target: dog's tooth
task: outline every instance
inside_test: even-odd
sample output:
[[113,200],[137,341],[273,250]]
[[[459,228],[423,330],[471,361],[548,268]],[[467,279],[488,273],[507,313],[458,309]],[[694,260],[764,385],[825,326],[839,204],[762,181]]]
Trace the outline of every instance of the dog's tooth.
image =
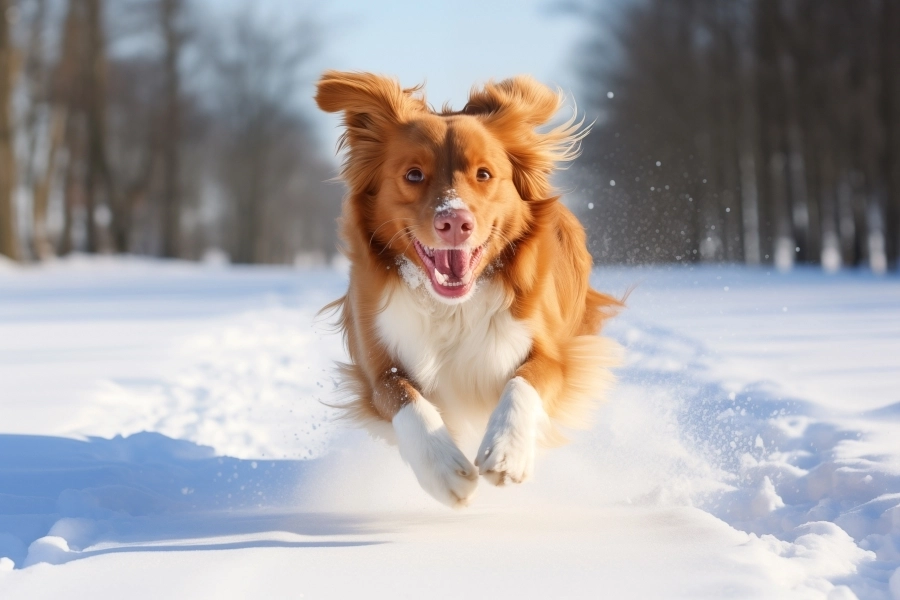
[[435,280],[441,285],[442,285],[446,286],[448,277],[440,272],[440,271],[435,270],[434,273]]

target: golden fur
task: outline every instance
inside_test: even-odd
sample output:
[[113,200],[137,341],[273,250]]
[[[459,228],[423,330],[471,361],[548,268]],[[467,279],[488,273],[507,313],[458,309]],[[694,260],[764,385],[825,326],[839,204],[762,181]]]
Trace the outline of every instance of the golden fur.
[[[472,90],[467,105],[459,112],[431,110],[419,88],[403,89],[395,80],[371,74],[327,71],[319,81],[316,100],[321,110],[343,113],[344,132],[339,145],[346,153],[341,173],[349,188],[340,222],[343,250],[351,262],[348,294],[328,306],[338,310],[350,361],[341,369],[351,397],[344,409],[357,420],[390,422],[404,405],[415,400],[420,390],[406,367],[387,351],[374,326],[390,290],[406,285],[397,269],[398,256],[422,267],[412,243],[414,237],[432,246],[439,245],[431,225],[440,191],[451,189],[465,200],[478,222],[473,238],[486,249],[475,276],[502,283],[513,317],[527,324],[533,341],[529,354],[515,372],[536,389],[552,422],[571,427],[585,426],[587,410],[611,378],[607,369],[615,363],[616,345],[598,334],[604,322],[621,307],[621,301],[591,289],[588,281],[593,263],[586,248],[584,228],[560,201],[549,180],[554,170],[577,155],[578,141],[588,132],[572,119],[552,129],[540,131],[557,113],[562,104],[562,96],[525,75]],[[411,185],[404,177],[411,165],[424,171],[426,184]],[[491,179],[483,182],[476,177],[476,168],[488,168]]]

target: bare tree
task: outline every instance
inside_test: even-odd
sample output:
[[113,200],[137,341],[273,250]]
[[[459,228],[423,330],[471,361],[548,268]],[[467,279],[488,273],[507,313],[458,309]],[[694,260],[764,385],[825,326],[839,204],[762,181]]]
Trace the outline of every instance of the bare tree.
[[900,39],[897,34],[900,23],[900,11],[895,0],[881,0],[879,41],[880,67],[880,99],[879,106],[884,135],[883,149],[881,155],[881,175],[884,187],[885,221],[885,243],[889,267],[896,269],[900,268],[900,169],[898,143],[900,137],[899,128],[897,90],[900,68]]
[[[241,262],[291,262],[300,252],[334,253],[334,219],[339,211],[340,188],[322,184],[332,174],[299,107],[297,89],[307,75],[302,69],[316,47],[315,28],[309,19],[288,25],[262,21],[249,12],[238,15],[223,35],[208,26],[222,21],[204,14],[188,0],[124,0],[110,4],[101,0],[28,0],[17,33],[24,59],[14,61],[7,17],[13,14],[9,0],[3,4],[2,100],[4,133],[2,153],[0,239],[10,252],[19,252],[17,233],[30,242],[31,256],[41,258],[78,249],[90,252],[138,252],[165,256],[200,257],[209,246],[222,245]],[[31,222],[22,232],[15,231],[12,199],[17,165]],[[215,50],[204,55],[200,43],[204,36],[220,38]],[[19,61],[25,66],[14,91],[10,79]],[[23,99],[20,113],[12,114],[11,95]],[[52,218],[61,204],[62,224]],[[25,143],[13,144],[15,134]]]
[[[223,193],[228,200],[230,232],[228,245],[235,261],[245,263],[289,261],[300,246],[293,238],[299,230],[293,207],[314,199],[304,193],[303,178],[325,178],[324,170],[311,168],[318,164],[310,129],[293,105],[299,81],[299,69],[317,47],[311,27],[295,28],[290,37],[276,27],[262,23],[251,12],[237,16],[226,40],[219,40],[215,53],[217,100],[215,108],[218,123],[219,175]],[[306,218],[311,218],[313,204],[304,204]]]
[[636,262],[697,259],[779,263],[786,266],[795,262],[866,265],[877,271],[897,264],[900,253],[900,182],[897,81],[900,69],[897,4],[894,0],[817,1],[813,0],[647,0],[620,4],[617,18],[588,0],[582,7],[596,31],[582,51],[581,75],[590,110],[600,117],[594,133],[585,140],[583,164],[577,173],[585,197],[577,207],[598,243],[598,260]]
[[163,255],[167,257],[179,256],[181,192],[179,176],[181,133],[181,89],[180,64],[185,35],[179,21],[183,11],[183,0],[161,0],[160,13],[161,28],[164,40],[164,111],[161,146],[163,177],[163,225],[162,229],[163,241]]
[[109,75],[107,145],[109,149],[109,168],[116,182],[118,207],[115,224],[116,248],[119,252],[131,251],[134,225],[134,211],[142,202],[147,202],[153,183],[153,179],[159,159],[161,141],[166,134],[161,128],[159,100],[162,95],[162,71],[154,59],[142,56],[109,60]]
[[11,36],[10,20],[14,17],[14,7],[9,0],[0,0],[0,253],[14,260],[19,258],[18,239],[14,206],[14,197],[16,177],[16,162],[14,150],[14,131],[11,112],[11,101],[15,70],[15,61],[14,48]]
[[51,22],[51,6],[49,0],[33,0],[29,3],[31,10],[27,16],[29,34],[26,42],[22,83],[28,103],[24,113],[23,131],[26,142],[26,151],[22,167],[24,188],[31,191],[31,250],[34,256],[40,259],[51,257],[55,252],[48,230],[48,217],[49,203],[65,133],[67,114],[66,105],[58,101],[53,88],[53,70],[47,40]]
[[[109,166],[106,147],[107,141],[107,71],[106,38],[102,0],[84,0],[86,10],[86,70],[85,91],[87,143],[85,194],[87,213],[87,250],[94,253],[100,249],[99,233],[97,227],[97,208],[102,206],[109,211],[114,232],[113,241],[117,250],[126,251],[126,219],[121,206],[116,201],[112,176]],[[98,196],[106,200],[102,205],[98,203]]]
[[85,151],[84,118],[84,95],[83,90],[85,45],[85,7],[82,0],[68,0],[62,28],[59,56],[52,77],[51,94],[56,110],[65,116],[63,147],[65,158],[64,174],[62,183],[63,209],[63,222],[57,246],[58,253],[64,255],[74,250],[74,227],[76,205],[83,205],[83,195],[81,186]]

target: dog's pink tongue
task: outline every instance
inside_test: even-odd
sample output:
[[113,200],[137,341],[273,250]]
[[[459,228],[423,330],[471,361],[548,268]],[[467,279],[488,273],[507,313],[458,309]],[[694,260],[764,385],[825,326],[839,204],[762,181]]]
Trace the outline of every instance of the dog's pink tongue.
[[435,250],[434,255],[435,269],[443,275],[447,276],[451,275],[458,279],[463,279],[468,272],[471,260],[471,253],[465,250]]

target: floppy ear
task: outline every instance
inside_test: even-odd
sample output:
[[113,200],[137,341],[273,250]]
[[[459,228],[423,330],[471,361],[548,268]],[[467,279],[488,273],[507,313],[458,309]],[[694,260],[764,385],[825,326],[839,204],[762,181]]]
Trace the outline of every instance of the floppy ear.
[[521,196],[527,200],[547,199],[553,192],[548,178],[558,164],[570,161],[579,154],[579,141],[587,135],[589,128],[582,129],[583,120],[576,122],[575,114],[562,124],[545,132],[538,132],[537,128],[548,123],[563,104],[562,92],[552,90],[529,76],[518,76],[498,83],[490,81],[481,89],[472,89],[464,113],[476,116],[501,140],[514,167],[514,182]]
[[350,148],[344,164],[343,173],[351,187],[358,191],[370,191],[381,162],[381,144],[392,129],[404,122],[410,113],[428,110],[424,98],[417,94],[419,88],[403,89],[396,80],[368,73],[329,71],[324,72],[318,83],[315,101],[324,112],[344,112],[343,126],[345,130],[340,139],[338,149]]
[[553,91],[529,76],[518,76],[498,83],[490,81],[480,90],[473,88],[470,93],[469,100],[464,110],[468,114],[489,115],[493,122],[514,121],[534,127],[544,124],[552,118],[562,104],[561,94]]
[[315,99],[319,107],[326,112],[335,112],[344,111],[348,118],[366,115],[373,121],[399,122],[407,111],[425,108],[424,100],[413,95],[419,88],[402,89],[396,80],[369,73],[329,71],[324,72],[318,83]]

